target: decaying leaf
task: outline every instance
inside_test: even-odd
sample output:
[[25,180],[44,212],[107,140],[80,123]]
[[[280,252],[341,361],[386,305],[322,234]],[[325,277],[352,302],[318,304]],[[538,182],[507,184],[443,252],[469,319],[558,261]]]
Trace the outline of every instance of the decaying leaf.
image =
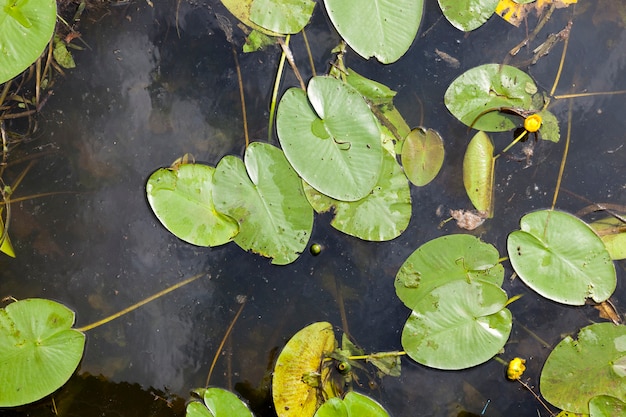
[[457,227],[468,230],[473,230],[482,225],[488,216],[488,212],[483,211],[471,210],[466,210],[461,209],[457,210],[450,210],[450,214],[453,219],[457,222]]
[[622,319],[618,313],[616,308],[610,300],[607,300],[599,304],[595,305],[594,304],[594,308],[598,310],[600,318],[611,320],[614,324],[618,325],[622,323]]
[[563,8],[575,3],[577,3],[577,0],[538,0],[531,3],[519,4],[512,0],[501,0],[496,9],[496,14],[500,15],[505,20],[511,24],[517,26],[524,20],[531,11],[535,11],[538,16],[547,8],[551,5],[554,4],[556,8]]

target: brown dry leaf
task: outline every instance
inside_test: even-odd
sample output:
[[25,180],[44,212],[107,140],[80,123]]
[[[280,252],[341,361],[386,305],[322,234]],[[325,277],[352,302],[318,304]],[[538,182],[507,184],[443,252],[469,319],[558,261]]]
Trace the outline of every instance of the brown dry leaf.
[[463,229],[469,230],[473,230],[483,224],[486,218],[488,218],[488,213],[483,211],[467,210],[460,209],[458,210],[450,210],[450,214],[455,221],[457,222],[457,226]]
[[622,320],[615,307],[609,300],[603,302],[594,306],[598,311],[599,309],[599,314],[600,318],[611,320],[614,324],[618,325],[621,324]]
[[496,9],[496,13],[512,25],[519,26],[529,13],[534,10],[538,16],[553,3],[556,8],[563,8],[575,3],[577,3],[577,0],[538,0],[534,2],[525,4],[520,4],[516,3],[512,0],[500,0],[500,1]]

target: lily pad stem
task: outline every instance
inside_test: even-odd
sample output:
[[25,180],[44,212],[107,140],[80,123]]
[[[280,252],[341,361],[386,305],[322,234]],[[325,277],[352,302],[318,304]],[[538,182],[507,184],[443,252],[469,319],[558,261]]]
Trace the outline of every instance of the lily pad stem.
[[[276,109],[277,97],[280,84],[284,68],[286,57],[284,50],[283,49],[277,70],[272,96],[270,107],[269,121],[268,130],[268,142],[271,143],[272,141],[274,118]],[[289,44],[290,36],[288,34],[284,43],[287,45]]]

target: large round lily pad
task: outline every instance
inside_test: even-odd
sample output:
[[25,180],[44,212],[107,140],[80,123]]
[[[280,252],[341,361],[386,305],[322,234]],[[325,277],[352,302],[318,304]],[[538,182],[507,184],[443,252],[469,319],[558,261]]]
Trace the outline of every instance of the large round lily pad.
[[331,323],[326,322],[315,322],[298,331],[287,343],[279,355],[274,370],[272,381],[272,395],[275,408],[278,417],[312,417],[322,402],[322,394],[323,386],[329,373],[329,368],[323,367],[323,359],[336,348],[336,342]]
[[182,240],[200,246],[217,246],[231,241],[239,230],[238,223],[232,218],[219,212],[215,208],[212,197],[214,168],[208,165],[196,164],[182,164],[175,168],[162,168],[154,172],[147,181],[146,189],[148,201],[156,216],[169,231]]
[[485,64],[471,69],[462,74],[451,83],[446,92],[444,98],[445,105],[454,116],[463,123],[476,129],[490,132],[510,130],[520,125],[521,117],[498,111],[503,108],[510,108],[526,110],[536,109],[533,100],[533,96],[537,91],[537,86],[531,77],[523,71],[511,66],[496,64]]
[[410,357],[424,365],[440,369],[464,369],[483,363],[498,353],[508,340],[512,325],[512,317],[510,311],[506,309],[507,295],[499,286],[485,281],[476,281],[469,283],[463,280],[456,280],[436,288],[414,305],[413,310],[403,329],[402,338],[402,346]]
[[382,149],[380,131],[378,124],[369,107],[357,90],[334,78],[322,76],[311,79],[306,93],[299,88],[290,88],[283,96],[277,109],[277,132],[285,155],[298,174],[311,186],[322,193],[338,200],[347,201],[356,201],[370,193],[378,180],[382,164]]
[[239,224],[240,230],[233,240],[242,248],[272,258],[272,263],[281,265],[293,262],[306,247],[311,233],[313,222],[313,211],[304,194],[301,181],[287,161],[282,151],[274,146],[265,143],[256,142],[249,144],[245,154],[245,165],[241,159],[234,156],[227,156],[221,159],[217,166],[213,178],[213,197],[216,209],[235,219]]
[[545,399],[557,407],[566,410],[578,413],[589,414],[589,401],[596,396],[605,395],[623,399],[626,398],[626,326],[621,325],[617,326],[611,323],[596,323],[581,329],[576,340],[569,336],[564,339],[556,346],[547,359],[541,374],[540,383],[540,390]]
[[460,280],[465,281],[487,281],[498,285],[502,284],[504,277],[504,270],[502,265],[498,263],[499,255],[497,250],[494,246],[484,242],[474,236],[462,234],[453,234],[434,239],[422,245],[409,256],[403,264],[397,274],[394,283],[397,295],[408,308],[413,309],[419,301],[437,287],[452,281]]
[[76,369],[83,355],[85,340],[84,334],[70,327],[74,324],[74,312],[61,304],[46,299],[24,299],[10,304],[0,311],[0,407],[11,407],[30,403],[45,397],[65,384]]
[[603,242],[585,222],[568,213],[550,210],[543,210],[527,214],[520,220],[521,230],[510,233],[507,243],[507,248],[511,263],[515,271],[528,286],[541,295],[551,300],[570,305],[584,305],[588,297],[599,303],[608,299],[615,289],[617,280],[614,265]]
[[391,63],[397,61],[410,47],[416,35],[420,24],[423,11],[423,0],[324,0],[325,7],[334,26],[345,41],[360,55],[365,58],[376,57],[381,63]]
[[333,227],[347,234],[369,241],[385,241],[393,239],[400,235],[408,226],[412,212],[410,189],[407,179],[398,163],[388,152],[384,152],[383,166],[379,180],[372,192],[362,199],[354,202],[338,201],[322,194],[305,184],[305,192],[310,203],[318,213],[334,210],[334,217],[331,223]]
[[20,74],[38,58],[52,37],[56,21],[56,0],[0,0],[0,84]]

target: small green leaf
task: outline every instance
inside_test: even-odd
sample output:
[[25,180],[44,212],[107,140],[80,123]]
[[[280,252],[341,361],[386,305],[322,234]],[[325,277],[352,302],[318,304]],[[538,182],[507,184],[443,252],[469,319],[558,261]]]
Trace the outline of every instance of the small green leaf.
[[403,144],[401,157],[402,165],[409,180],[416,186],[423,186],[431,182],[438,174],[443,164],[445,151],[444,150],[443,140],[437,131],[431,129],[425,130],[421,128],[417,128],[412,130],[405,139]]
[[626,225],[620,220],[614,217],[608,217],[589,224],[595,232],[600,236],[613,260],[617,260],[626,259]]
[[463,180],[466,192],[475,208],[480,212],[486,213],[487,217],[491,217],[493,213],[494,166],[495,164],[493,143],[487,134],[480,130],[471,140],[466,151],[463,162]]
[[292,34],[300,32],[307,24],[313,12],[315,2],[310,0],[253,0],[250,10],[250,20],[262,27],[270,31],[283,34]]
[[560,139],[560,130],[557,118],[550,111],[544,110],[537,113],[542,117],[542,124],[539,130],[540,136],[542,139],[551,141],[557,143]]
[[507,243],[507,248],[511,263],[516,273],[528,286],[541,295],[556,302],[572,305],[584,305],[588,297],[599,303],[608,299],[616,288],[616,274],[614,265],[603,242],[586,223],[572,215],[560,211],[542,210],[525,215],[520,221],[521,229],[510,234]]
[[463,31],[470,31],[479,27],[488,20],[495,11],[500,0],[438,0],[441,10],[448,21],[456,28]]

